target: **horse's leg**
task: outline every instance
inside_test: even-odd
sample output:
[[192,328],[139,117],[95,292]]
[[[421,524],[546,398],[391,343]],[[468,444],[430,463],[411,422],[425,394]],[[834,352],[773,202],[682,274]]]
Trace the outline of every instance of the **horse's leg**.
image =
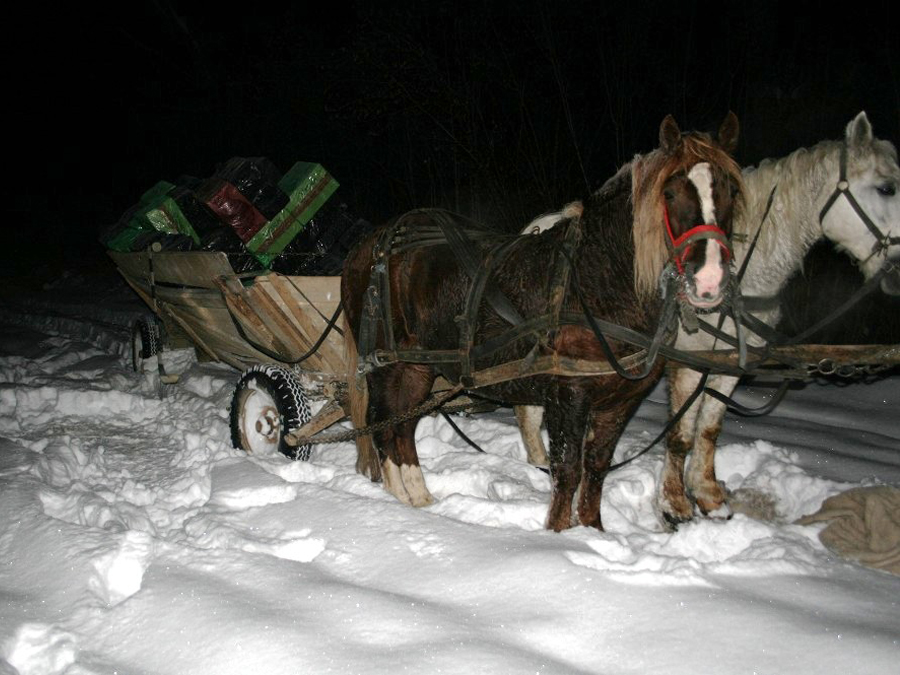
[[[346,378],[351,421],[354,429],[359,429],[366,426],[369,402],[367,377],[358,375],[357,371],[359,358],[353,330],[346,312],[344,318],[344,331],[345,362],[347,367]],[[381,466],[371,435],[364,435],[356,438],[357,456],[356,469],[358,473],[368,476],[373,482],[381,482]]]
[[527,452],[527,458],[529,463],[536,466],[546,466],[548,462],[547,454],[541,434],[541,426],[545,410],[540,406],[520,405],[514,407],[515,412],[524,444]]
[[593,411],[590,417],[590,428],[585,439],[583,455],[583,470],[579,492],[578,517],[582,525],[596,528],[602,531],[601,504],[603,483],[607,474],[616,446],[627,423],[635,409],[640,405],[643,397],[635,396],[612,408]]
[[550,444],[549,460],[551,479],[551,498],[546,527],[558,532],[572,526],[572,507],[576,490],[581,480],[582,464],[582,450],[589,414],[589,406],[583,392],[567,386],[554,386],[551,395],[545,408]]
[[[685,492],[684,469],[686,456],[693,446],[696,422],[700,409],[700,400],[694,402],[679,421],[668,434],[665,458],[657,495],[657,506],[665,524],[673,529],[683,522],[689,521],[693,516],[693,507]],[[671,368],[668,373],[670,416],[674,415],[695,390],[701,378],[700,372],[684,368]]]
[[[725,491],[716,478],[714,462],[715,452],[718,437],[721,431],[726,405],[715,399],[704,395],[701,402],[701,408],[697,421],[693,452],[686,476],[687,490],[702,514],[720,518],[730,518],[732,514],[727,504]],[[708,386],[728,396],[733,392],[737,385],[739,378],[726,376],[712,376],[709,381]]]
[[[381,458],[382,476],[385,489],[403,503],[418,507],[430,505],[434,501],[426,486],[420,467],[415,444],[415,430],[419,419],[413,419],[373,433]],[[430,393],[435,377],[433,371],[426,366],[410,364],[395,364],[380,369],[369,375],[369,424],[380,421],[405,412],[421,404]]]

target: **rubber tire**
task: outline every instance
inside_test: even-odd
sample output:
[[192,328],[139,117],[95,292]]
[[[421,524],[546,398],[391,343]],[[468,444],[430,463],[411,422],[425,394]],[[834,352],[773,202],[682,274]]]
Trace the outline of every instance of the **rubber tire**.
[[140,318],[134,322],[132,329],[132,363],[134,371],[138,373],[143,373],[143,362],[159,353],[161,345],[161,335],[159,323],[154,318]]
[[235,388],[230,409],[230,427],[233,446],[253,454],[267,454],[276,450],[291,459],[305,461],[309,459],[312,447],[309,443],[298,446],[288,445],[283,438],[288,431],[299,428],[310,420],[311,413],[307,397],[301,385],[291,371],[281,366],[267,364],[254,366],[243,373]]

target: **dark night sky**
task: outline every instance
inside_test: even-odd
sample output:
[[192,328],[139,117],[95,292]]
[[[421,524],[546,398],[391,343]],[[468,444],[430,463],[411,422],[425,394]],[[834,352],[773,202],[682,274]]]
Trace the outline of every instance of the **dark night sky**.
[[191,2],[119,2],[119,10],[33,8],[15,24],[7,23],[4,49],[7,153],[6,202],[12,204],[3,259],[4,274],[43,273],[105,260],[96,236],[156,181],[186,174],[208,177],[217,163],[234,156],[268,156],[284,171],[296,160],[319,161],[341,181],[341,197],[360,215],[374,221],[413,206],[436,204],[471,210],[475,215],[540,213],[580,195],[586,185],[607,178],[628,156],[654,148],[659,120],[671,111],[683,127],[713,129],[730,108],[741,118],[743,135],[737,158],[745,165],[838,135],[857,111],[867,109],[878,136],[900,141],[900,49],[898,11],[892,1],[876,0],[834,12],[818,2],[532,2],[372,2],[276,3],[197,10]]

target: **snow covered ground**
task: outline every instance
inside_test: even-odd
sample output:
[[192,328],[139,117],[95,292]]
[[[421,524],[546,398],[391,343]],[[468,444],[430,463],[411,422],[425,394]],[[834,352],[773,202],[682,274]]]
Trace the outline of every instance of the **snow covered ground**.
[[[226,423],[231,393],[239,373],[223,365],[196,362],[190,351],[172,355],[183,377],[161,395],[153,378],[131,372],[128,325],[145,308],[112,274],[107,280],[71,276],[40,293],[0,303],[0,675],[332,673],[810,673],[897,673],[900,660],[900,578],[836,557],[817,540],[821,527],[791,524],[832,495],[860,485],[900,485],[900,376],[844,387],[814,384],[793,392],[771,416],[757,419],[728,418],[716,467],[730,489],[750,488],[770,498],[775,509],[765,521],[738,514],[730,521],[697,520],[673,534],[663,532],[651,507],[661,456],[652,452],[610,476],[602,505],[606,534],[580,528],[557,534],[542,530],[550,487],[547,475],[528,465],[509,411],[458,420],[464,431],[489,451],[484,456],[468,448],[441,418],[425,418],[417,433],[427,481],[437,504],[419,511],[402,505],[353,470],[355,453],[351,443],[316,447],[310,462],[292,462],[281,456],[252,457],[232,448]],[[654,437],[664,421],[663,387],[645,402],[620,443],[618,457]],[[768,392],[743,389],[744,402],[760,401]]]

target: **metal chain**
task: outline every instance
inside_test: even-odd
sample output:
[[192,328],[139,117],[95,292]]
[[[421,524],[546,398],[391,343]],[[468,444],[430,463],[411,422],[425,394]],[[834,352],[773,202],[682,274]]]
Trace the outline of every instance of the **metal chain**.
[[826,358],[814,364],[806,364],[807,374],[810,377],[818,375],[830,376],[835,375],[844,378],[853,378],[877,375],[893,367],[891,364],[840,364],[829,358]]

